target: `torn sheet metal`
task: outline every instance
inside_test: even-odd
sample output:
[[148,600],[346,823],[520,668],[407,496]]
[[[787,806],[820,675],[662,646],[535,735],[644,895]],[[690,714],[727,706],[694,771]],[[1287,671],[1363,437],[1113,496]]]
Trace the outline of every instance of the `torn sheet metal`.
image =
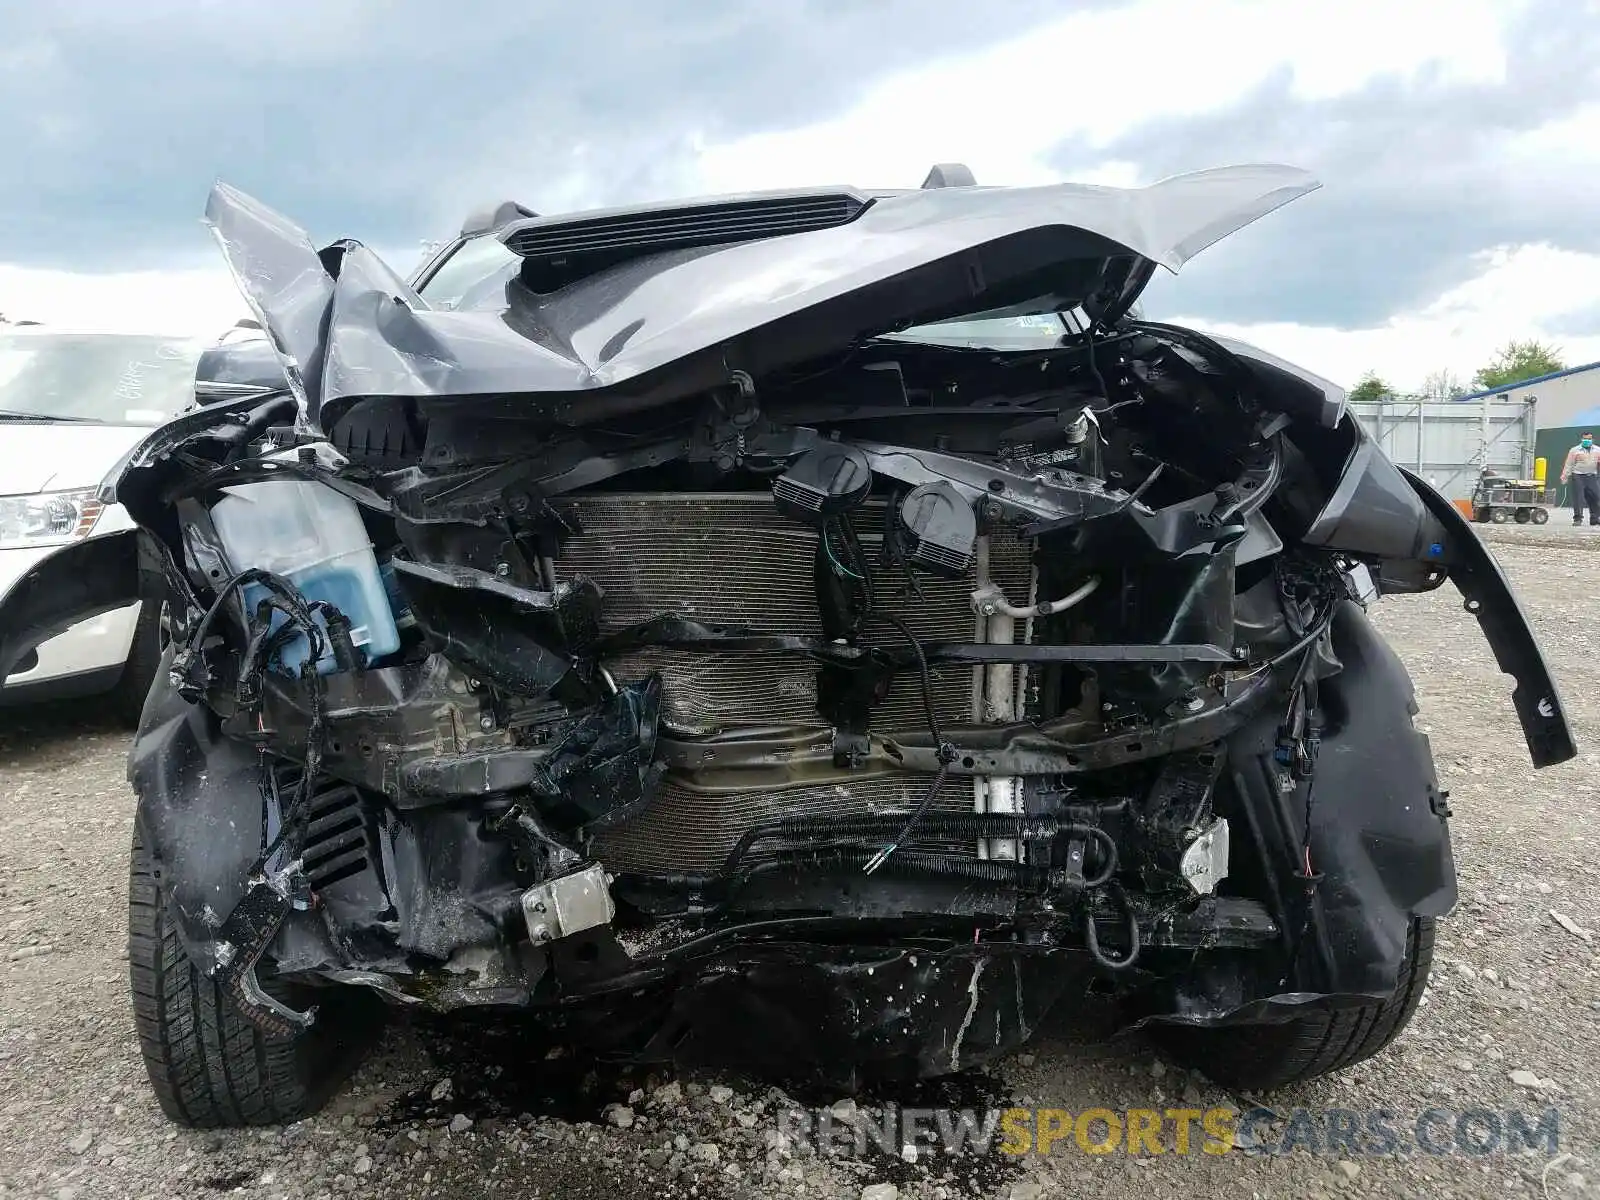
[[[1060,262],[1062,293],[1039,299],[1041,312],[1079,304],[1102,276],[1107,245],[1175,271],[1211,243],[1320,185],[1307,172],[1284,166],[1240,166],[1180,175],[1137,190],[1069,184],[1007,189],[950,188],[877,196],[853,222],[827,229],[635,260],[544,297],[510,286],[496,309],[435,311],[368,249],[348,243],[332,280],[304,230],[226,183],[215,186],[206,216],[251,307],[264,324],[312,421],[343,410],[356,398],[593,393],[631,384],[735,338],[747,338],[746,352],[769,369],[904,325],[1035,299],[1042,264]],[[661,390],[662,399],[704,386],[691,371]],[[855,295],[876,288],[880,301],[864,319]]]
[[307,233],[274,210],[220,181],[209,196],[204,217],[240,290],[274,348],[289,385],[305,413],[313,416],[322,396],[326,327],[336,288]]

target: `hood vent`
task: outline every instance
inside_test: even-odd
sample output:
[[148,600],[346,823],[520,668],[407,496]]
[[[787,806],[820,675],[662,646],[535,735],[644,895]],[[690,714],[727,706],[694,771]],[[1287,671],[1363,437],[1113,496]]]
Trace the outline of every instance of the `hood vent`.
[[511,225],[502,236],[507,248],[524,258],[523,281],[538,292],[548,292],[627,260],[668,251],[721,245],[831,228],[852,222],[871,201],[848,192],[833,191],[744,198],[666,207],[537,219]]

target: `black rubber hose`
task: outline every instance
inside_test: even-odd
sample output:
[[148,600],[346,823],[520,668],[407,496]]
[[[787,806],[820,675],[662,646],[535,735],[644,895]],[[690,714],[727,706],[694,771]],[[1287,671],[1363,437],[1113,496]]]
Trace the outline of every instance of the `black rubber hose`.
[[1104,952],[1100,945],[1093,903],[1087,905],[1084,938],[1088,952],[1100,966],[1111,971],[1121,971],[1132,967],[1140,957],[1142,946],[1137,916],[1120,885],[1112,882],[1107,889],[1122,909],[1129,941],[1128,952],[1121,958],[1113,958]]
[[950,764],[941,747],[939,767],[925,794],[914,810],[904,820],[893,835],[863,867],[864,873],[874,874],[916,831],[939,796],[948,778]]

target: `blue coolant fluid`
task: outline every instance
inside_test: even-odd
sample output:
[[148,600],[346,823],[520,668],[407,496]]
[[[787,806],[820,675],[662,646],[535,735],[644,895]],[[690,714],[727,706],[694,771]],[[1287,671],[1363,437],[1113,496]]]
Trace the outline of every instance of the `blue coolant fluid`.
[[[228,488],[210,513],[232,571],[260,568],[289,579],[308,602],[323,601],[335,606],[351,622],[351,640],[368,664],[395,652],[400,646],[399,631],[357,502],[319,482],[286,478]],[[310,655],[309,639],[301,632],[284,645],[278,658],[287,672],[297,673]],[[251,584],[242,589],[243,598],[253,617],[257,604],[271,593],[263,585]],[[323,652],[316,664],[317,673],[330,674],[338,667],[324,636]],[[287,617],[273,613],[273,628],[281,627]],[[316,622],[325,629],[321,613]]]
[[392,561],[384,561],[380,567],[380,574],[397,628],[402,631],[416,626],[416,622],[399,583]]

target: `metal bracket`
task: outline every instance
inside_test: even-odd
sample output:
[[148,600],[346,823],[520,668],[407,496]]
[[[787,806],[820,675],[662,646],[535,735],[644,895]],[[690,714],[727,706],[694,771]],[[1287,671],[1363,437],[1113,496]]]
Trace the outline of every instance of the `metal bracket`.
[[577,871],[539,884],[523,893],[521,904],[531,941],[537,946],[611,923],[615,915],[615,907],[609,891],[609,879],[603,865],[596,863]]
[[1189,844],[1181,856],[1180,871],[1185,880],[1198,896],[1214,894],[1219,883],[1228,876],[1230,844],[1229,824],[1226,818],[1217,818]]

